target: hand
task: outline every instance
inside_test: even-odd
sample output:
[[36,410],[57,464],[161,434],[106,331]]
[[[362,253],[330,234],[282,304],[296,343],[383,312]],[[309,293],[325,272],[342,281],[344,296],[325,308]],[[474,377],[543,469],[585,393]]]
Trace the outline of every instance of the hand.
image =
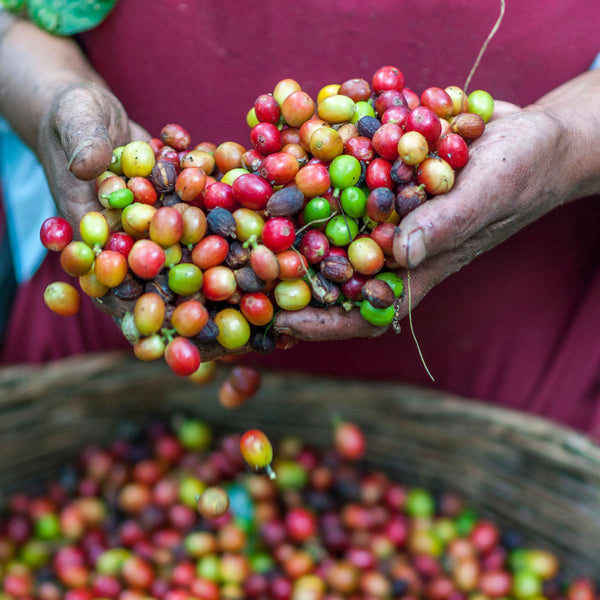
[[134,140],[149,140],[151,136],[141,127],[129,119],[122,105],[108,89],[93,83],[78,83],[68,87],[54,100],[42,121],[39,133],[39,158],[45,170],[50,189],[60,213],[71,222],[76,232],[80,220],[86,212],[102,209],[91,181],[107,170],[111,160],[113,149]]
[[[76,233],[79,222],[85,213],[103,208],[99,201],[91,181],[108,169],[114,148],[134,140],[150,140],[150,136],[145,130],[129,119],[121,103],[105,87],[90,83],[81,83],[70,86],[56,98],[43,120],[39,136],[40,159],[44,167],[50,188],[60,213],[71,222]],[[110,290],[101,298],[91,298],[97,308],[111,316],[120,327],[124,313],[133,311],[134,301],[121,300]],[[215,341],[199,345],[203,361],[213,360],[232,353],[249,352],[249,346],[230,352]]]
[[[411,269],[410,289],[412,310],[434,286],[484,252],[492,248],[570,197],[571,187],[563,159],[565,131],[558,121],[536,108],[521,109],[508,103],[497,102],[496,111],[484,134],[470,146],[470,160],[457,177],[455,187],[448,193],[426,202],[403,219],[394,242],[394,256],[400,266]],[[329,313],[313,309],[306,309],[297,313],[282,313],[277,317],[276,330],[303,339],[324,340],[374,336],[386,330],[365,323],[356,310],[343,316],[337,312]],[[406,290],[397,306],[397,319],[405,318],[410,308]],[[406,270],[399,273],[406,282]]]
[[[122,324],[123,318],[127,312],[132,313],[135,306],[135,300],[124,300],[120,299],[111,291],[110,291],[100,298],[91,298],[94,304],[100,311],[105,313],[112,317],[119,329],[122,329]],[[251,348],[248,342],[242,347],[232,350],[226,348],[216,341],[210,341],[196,344],[200,352],[202,361],[206,362],[219,359],[232,354],[239,355],[250,352]]]

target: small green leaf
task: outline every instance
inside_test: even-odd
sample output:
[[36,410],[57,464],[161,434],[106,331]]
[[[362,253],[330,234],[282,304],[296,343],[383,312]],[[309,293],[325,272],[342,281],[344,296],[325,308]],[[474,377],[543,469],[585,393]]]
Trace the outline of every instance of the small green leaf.
[[[30,20],[39,27],[55,35],[70,36],[93,28],[100,24],[116,4],[116,0],[28,0],[27,5],[27,10]],[[16,0],[1,0],[3,2],[16,3]]]
[[19,13],[23,11],[25,7],[25,0],[0,0],[0,8],[2,8],[9,12],[14,13]]

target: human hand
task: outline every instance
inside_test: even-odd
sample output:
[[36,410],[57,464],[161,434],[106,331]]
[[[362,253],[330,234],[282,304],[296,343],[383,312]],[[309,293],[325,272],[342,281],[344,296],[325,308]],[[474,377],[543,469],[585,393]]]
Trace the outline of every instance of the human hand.
[[[134,140],[150,140],[150,135],[141,127],[129,119],[122,105],[112,93],[100,85],[89,83],[81,83],[70,86],[55,99],[43,120],[39,135],[40,159],[44,167],[52,194],[61,215],[70,221],[77,233],[79,221],[87,212],[103,209],[93,185],[93,180],[107,170],[112,158],[113,149]],[[96,307],[113,318],[119,327],[125,314],[134,310],[135,300],[126,300],[109,290],[103,297],[91,299]],[[215,341],[197,343],[203,361],[213,360],[232,353]],[[244,348],[236,349],[235,353],[247,352],[250,348],[247,344]]]
[[[410,269],[410,309],[414,308],[434,286],[485,252],[570,198],[573,188],[564,167],[564,148],[565,132],[560,122],[535,107],[523,109],[509,103],[497,102],[494,116],[487,125],[484,135],[470,145],[470,159],[457,177],[455,186],[449,193],[435,197],[414,210],[401,221],[394,242],[394,258],[403,269],[397,272],[406,281],[406,269]],[[306,340],[330,340],[373,336],[383,333],[386,328],[372,326],[364,321],[356,309],[344,315],[337,310],[330,313],[315,309],[306,309],[297,313],[280,313],[276,321],[276,330]],[[409,313],[409,294],[405,292],[397,305],[396,316],[399,321]]]
[[93,83],[82,82],[69,86],[56,97],[42,120],[39,133],[38,154],[45,171],[49,186],[60,214],[73,224],[75,232],[83,215],[89,211],[102,209],[91,181],[107,170],[111,161],[113,149],[134,140],[149,140],[151,136],[141,127],[129,119],[121,103],[106,87]]

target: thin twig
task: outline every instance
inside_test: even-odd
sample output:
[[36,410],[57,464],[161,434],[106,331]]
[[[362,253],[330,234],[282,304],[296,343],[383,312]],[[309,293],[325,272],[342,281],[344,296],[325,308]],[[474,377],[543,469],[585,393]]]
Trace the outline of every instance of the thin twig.
[[412,319],[412,305],[411,292],[410,273],[410,269],[407,272],[407,282],[408,304],[408,314],[409,324],[412,336],[418,351],[421,361],[428,375],[432,381],[436,381],[428,368],[423,355],[414,330]]
[[475,71],[479,65],[481,59],[489,43],[497,31],[500,25],[504,15],[505,9],[505,0],[500,0],[501,9],[500,10],[500,14],[494,26],[485,41],[481,48],[476,60],[468,76],[464,86],[464,92],[467,93],[467,89],[473,76]]

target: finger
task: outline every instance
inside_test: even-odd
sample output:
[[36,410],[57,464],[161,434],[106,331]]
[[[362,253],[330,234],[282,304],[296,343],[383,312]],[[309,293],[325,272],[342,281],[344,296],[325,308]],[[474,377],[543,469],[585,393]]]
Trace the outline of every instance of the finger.
[[347,311],[337,307],[332,307],[325,310],[310,307],[299,311],[283,311],[278,314],[275,320],[274,329],[276,333],[289,335],[300,340],[313,341],[329,341],[347,339],[358,337],[376,337],[384,333],[387,328],[374,326],[365,320],[357,309]]
[[79,224],[84,215],[92,211],[102,211],[103,208],[98,199],[98,196],[92,183],[87,181],[81,181],[65,168],[63,163],[59,169],[54,171],[55,175],[48,179],[49,186],[51,193],[54,198],[59,214],[75,226]]
[[521,109],[520,107],[512,103],[504,101],[496,100],[494,102],[494,110],[492,115],[490,121],[501,118],[520,111]]
[[411,269],[416,268],[429,256],[452,250],[469,238],[474,232],[480,230],[482,217],[479,209],[469,207],[455,203],[449,196],[430,200],[416,210],[403,220],[394,239],[393,250],[395,258],[399,265]]
[[98,176],[109,167],[112,156],[112,143],[106,126],[101,119],[105,111],[101,109],[87,87],[73,89],[59,100],[54,117],[54,130],[65,154],[68,168],[79,180],[91,180]]
[[41,138],[41,145],[44,149],[42,160],[50,191],[55,201],[59,214],[76,226],[87,212],[102,209],[93,185],[90,181],[83,181],[75,176],[68,168],[68,162],[60,139],[47,132]]
[[64,150],[69,170],[80,180],[92,180],[109,168],[114,147],[129,142],[130,130],[125,111],[113,95],[102,88],[93,84],[76,86],[66,91],[58,100],[54,115],[54,130]]
[[130,141],[144,141],[149,142],[152,137],[145,128],[134,122],[130,120]]
[[[486,227],[497,228],[514,217],[517,207],[513,205],[512,200],[518,183],[513,161],[504,160],[488,148],[488,142],[482,138],[472,145],[469,161],[457,177],[454,188],[446,194],[435,196],[411,212],[400,222],[393,246],[394,257],[401,266],[413,269],[424,261],[426,257],[455,249]],[[494,129],[494,124],[490,124],[490,129]],[[489,179],[493,175],[494,183]]]

